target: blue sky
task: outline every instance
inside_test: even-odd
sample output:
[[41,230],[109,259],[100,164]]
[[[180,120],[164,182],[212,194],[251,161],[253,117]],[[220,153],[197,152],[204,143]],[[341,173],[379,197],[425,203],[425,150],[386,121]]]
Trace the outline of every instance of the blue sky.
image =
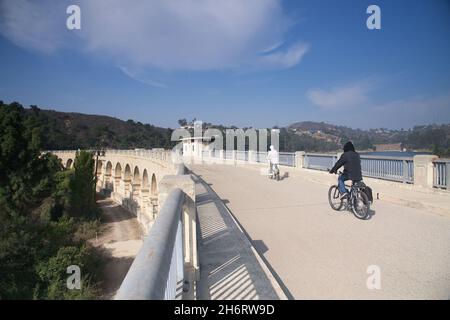
[[[442,0],[390,1],[374,1],[354,0],[326,1],[229,0],[220,2],[204,0],[162,1],[136,1],[104,0],[54,1],[0,0],[0,99],[6,102],[18,101],[27,106],[33,104],[56,110],[108,115],[163,126],[176,127],[179,118],[195,118],[214,123],[242,126],[266,127],[287,125],[301,120],[323,121],[355,128],[409,128],[415,125],[433,123],[450,123],[450,2]],[[77,3],[81,9],[81,30],[67,30],[66,25],[66,7]],[[367,8],[371,3],[381,7],[381,30],[369,30],[366,26]]]

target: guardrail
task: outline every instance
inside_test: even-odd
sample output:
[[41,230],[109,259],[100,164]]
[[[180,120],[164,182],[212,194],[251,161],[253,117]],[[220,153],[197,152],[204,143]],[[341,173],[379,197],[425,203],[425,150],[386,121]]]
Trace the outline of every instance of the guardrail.
[[310,169],[321,170],[325,171],[331,169],[334,165],[337,160],[337,155],[335,154],[312,153],[305,153],[304,158],[304,168]]
[[363,176],[407,183],[414,183],[414,165],[412,157],[404,158],[387,157],[377,156],[361,155],[361,164]]
[[296,157],[295,153],[285,152],[279,152],[279,164],[282,165],[294,167],[296,166]]
[[[368,177],[400,182],[409,183],[414,183],[414,166],[412,157],[404,158],[405,157],[399,158],[383,156],[360,155],[361,161],[361,167],[363,176]],[[305,153],[304,167],[310,169],[321,170],[325,171],[330,169],[334,166],[338,159],[338,154],[325,154]]]
[[[245,161],[267,163],[267,152],[244,151],[232,150],[224,150],[222,154],[225,160],[232,160]],[[279,164],[282,165],[294,167],[296,164],[296,157],[295,153],[285,152],[279,152]],[[213,150],[209,151],[202,151],[202,156],[204,159],[209,157],[216,158],[220,158],[221,150]]]
[[161,208],[151,228],[119,289],[115,299],[151,300],[195,299],[195,284],[199,277],[197,242],[195,194],[195,184],[190,175],[186,173],[186,168],[183,164],[179,164],[175,175],[165,175],[158,185],[159,191],[158,195]]
[[433,162],[433,186],[436,188],[441,188],[450,189],[450,159],[439,159],[434,161]]
[[[106,154],[114,154],[134,156],[153,159],[158,160],[166,161],[171,159],[171,155],[172,151],[170,150],[163,150],[141,149],[121,150],[111,149],[104,149]],[[68,153],[75,153],[81,150],[53,150],[49,151],[43,151],[44,153],[47,152],[67,154]],[[87,149],[84,151],[96,151],[91,149]]]
[[181,189],[175,188],[169,194],[154,224],[151,229],[120,287],[115,299],[122,300],[166,300],[181,299],[184,276],[183,241],[182,232],[182,211],[185,195]]
[[[419,179],[416,183],[421,186],[450,189],[450,159],[443,159],[433,160],[433,167],[425,167],[419,163],[415,168],[414,157],[400,157],[384,156],[360,154],[362,174],[366,177],[411,184],[415,184],[415,180]],[[321,153],[289,152],[279,152],[279,161],[280,165],[295,167],[298,166],[308,169],[320,170],[325,171],[331,169],[339,158],[340,154]],[[224,150],[214,150],[202,153],[204,159],[210,157],[223,160],[231,160],[262,163],[267,163],[267,152],[246,151]],[[425,156],[430,158],[429,159],[417,161],[427,161],[431,162],[434,156],[430,155],[420,155],[421,157]],[[416,169],[424,171],[418,174],[419,178],[415,179],[414,173]],[[433,183],[431,186],[431,173],[433,176]]]

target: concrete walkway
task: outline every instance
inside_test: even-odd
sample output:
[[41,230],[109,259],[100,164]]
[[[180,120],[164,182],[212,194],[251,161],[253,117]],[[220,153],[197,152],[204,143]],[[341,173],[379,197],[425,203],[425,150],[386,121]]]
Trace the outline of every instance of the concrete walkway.
[[[254,246],[267,261],[293,296],[297,299],[450,299],[450,219],[443,210],[440,214],[425,204],[436,204],[441,208],[450,207],[450,196],[445,193],[420,193],[383,183],[375,185],[369,183],[382,200],[375,200],[371,218],[364,221],[357,219],[349,212],[337,212],[330,209],[327,199],[327,192],[330,184],[335,183],[336,176],[309,170],[289,170],[288,175],[281,181],[273,181],[260,174],[260,166],[206,165],[193,165],[189,168],[208,182],[247,232]],[[366,286],[371,266],[379,267],[381,288],[371,290]],[[408,200],[423,201],[424,205],[418,208],[398,204],[386,198],[389,193],[408,204]],[[219,239],[214,250],[226,250],[227,244]],[[215,236],[220,238],[221,221],[211,222],[216,227]],[[200,219],[206,218],[199,207]],[[202,238],[207,242],[206,231]],[[287,171],[282,167],[282,175]]]
[[206,183],[197,177],[194,177],[196,181],[196,200],[199,228],[199,242],[200,280],[197,287],[197,297],[201,300],[237,300],[246,299],[250,300],[267,299],[287,299],[282,290],[246,236],[239,227],[224,204]]

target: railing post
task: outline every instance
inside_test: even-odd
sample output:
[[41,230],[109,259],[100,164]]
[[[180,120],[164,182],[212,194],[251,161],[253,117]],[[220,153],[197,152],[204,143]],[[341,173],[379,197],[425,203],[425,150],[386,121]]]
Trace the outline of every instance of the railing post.
[[256,154],[254,150],[249,150],[248,153],[248,162],[250,163],[254,163],[256,162],[255,155]]
[[298,151],[296,152],[295,153],[295,167],[298,168],[304,168],[305,162],[305,151]]
[[408,173],[407,162],[406,160],[402,160],[402,182],[405,183],[407,182],[408,178]]
[[446,172],[446,189],[449,190],[450,190],[450,162],[446,162],[445,166]]
[[433,188],[433,182],[434,172],[433,174],[434,169],[433,160],[436,160],[438,157],[434,155],[417,155],[413,157],[414,165],[414,185],[427,188]]

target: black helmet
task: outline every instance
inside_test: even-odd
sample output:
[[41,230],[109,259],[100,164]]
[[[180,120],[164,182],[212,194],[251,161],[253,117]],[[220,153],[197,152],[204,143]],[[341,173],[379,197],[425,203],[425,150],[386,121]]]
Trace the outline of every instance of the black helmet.
[[354,145],[353,145],[351,141],[349,141],[346,143],[345,144],[343,148],[344,152],[351,151],[355,151]]

